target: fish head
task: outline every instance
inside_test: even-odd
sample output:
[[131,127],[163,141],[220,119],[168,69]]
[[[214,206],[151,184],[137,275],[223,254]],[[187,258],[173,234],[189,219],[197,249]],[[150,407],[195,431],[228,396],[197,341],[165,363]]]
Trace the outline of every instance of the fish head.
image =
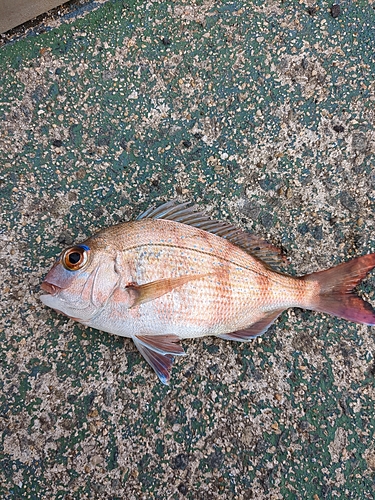
[[41,301],[49,307],[71,318],[84,323],[89,321],[104,307],[116,288],[120,278],[116,270],[116,262],[115,255],[108,249],[103,250],[87,244],[80,244],[68,248],[63,251],[48,273],[41,286],[42,290],[46,293],[40,297]]

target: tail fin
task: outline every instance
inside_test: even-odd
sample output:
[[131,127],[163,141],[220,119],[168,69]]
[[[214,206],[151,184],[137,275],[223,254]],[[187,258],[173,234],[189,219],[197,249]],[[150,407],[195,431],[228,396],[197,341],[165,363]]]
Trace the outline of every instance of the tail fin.
[[352,291],[365,277],[375,266],[375,253],[356,258],[350,261],[324,271],[314,273],[304,276],[302,279],[306,281],[317,282],[320,286],[320,292],[311,306],[311,309],[329,314],[355,322],[370,325],[375,325],[375,311],[370,304],[366,302],[352,292]]

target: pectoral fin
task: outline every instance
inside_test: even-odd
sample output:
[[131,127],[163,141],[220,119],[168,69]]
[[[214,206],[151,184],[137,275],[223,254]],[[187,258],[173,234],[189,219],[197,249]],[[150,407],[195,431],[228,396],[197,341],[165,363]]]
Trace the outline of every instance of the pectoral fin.
[[132,338],[138,350],[154,370],[163,384],[168,385],[169,383],[171,369],[174,361],[174,355],[184,355],[185,353],[182,347],[178,343],[180,339],[174,335],[152,336],[140,335]]
[[140,285],[133,283],[126,286],[125,290],[130,292],[133,301],[130,307],[133,307],[153,300],[191,281],[202,279],[205,275],[188,275],[179,277],[163,279]]
[[263,317],[245,329],[225,334],[218,335],[219,338],[227,340],[244,341],[248,341],[252,339],[262,335],[271,325],[276,319],[284,310],[278,310],[266,313],[265,313]]

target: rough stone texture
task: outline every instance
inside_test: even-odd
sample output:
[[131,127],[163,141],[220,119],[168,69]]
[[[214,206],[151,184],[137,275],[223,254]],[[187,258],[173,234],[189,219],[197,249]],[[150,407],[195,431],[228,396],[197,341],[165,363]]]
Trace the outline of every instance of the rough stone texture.
[[[374,498],[375,450],[374,329],[301,310],[287,311],[263,338],[245,345],[211,339],[183,342],[189,356],[176,362],[170,387],[162,386],[135,349],[133,342],[84,328],[42,306],[38,299],[40,282],[62,248],[91,234],[100,227],[131,218],[152,204],[178,197],[197,201],[208,213],[257,232],[285,249],[290,260],[289,272],[301,274],[336,264],[352,256],[375,251],[374,212],[375,97],[374,2],[341,2],[339,10],[327,2],[225,1],[108,1],[85,15],[66,18],[38,28],[17,41],[8,40],[1,50],[0,100],[1,294],[1,402],[0,493],[2,498],[107,499],[295,499]],[[374,274],[361,285],[361,293],[374,304]]]

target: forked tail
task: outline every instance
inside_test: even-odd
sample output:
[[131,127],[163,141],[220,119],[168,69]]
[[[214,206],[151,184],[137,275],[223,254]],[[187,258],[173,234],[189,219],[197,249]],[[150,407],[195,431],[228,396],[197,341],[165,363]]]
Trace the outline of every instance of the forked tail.
[[350,261],[324,271],[313,273],[305,276],[301,279],[311,282],[317,282],[320,286],[320,292],[311,305],[310,309],[326,313],[355,322],[370,325],[375,325],[375,311],[371,305],[352,292],[352,291],[366,276],[375,266],[375,253],[355,258]]

